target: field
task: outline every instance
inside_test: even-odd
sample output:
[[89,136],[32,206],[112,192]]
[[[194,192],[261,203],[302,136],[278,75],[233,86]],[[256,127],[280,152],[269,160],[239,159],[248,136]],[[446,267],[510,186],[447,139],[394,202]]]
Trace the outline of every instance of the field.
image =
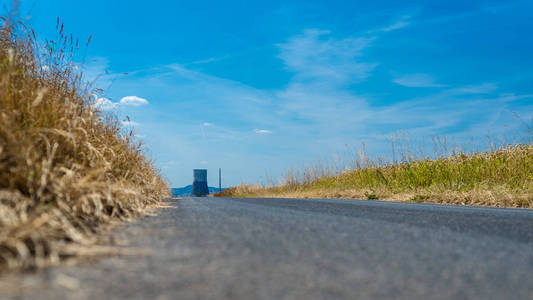
[[64,33],[64,26],[57,21],[57,40],[38,42],[34,32],[19,21],[8,16],[0,20],[0,252],[0,270],[36,268],[58,263],[64,259],[90,252],[100,231],[115,220],[123,220],[141,215],[170,193],[166,183],[152,163],[144,154],[143,145],[136,140],[133,132],[123,129],[116,117],[98,110],[93,101],[94,93],[99,91],[86,83],[76,64],[76,54],[80,48],[88,46],[89,41],[80,41]]
[[325,168],[319,164],[297,171],[289,170],[282,184],[276,186],[244,185],[231,188],[216,195],[223,197],[271,197],[304,198],[347,198],[451,204],[508,207],[533,208],[533,145],[529,143],[502,146],[485,151],[470,153],[454,152],[449,155],[436,158],[417,158],[404,153],[400,161],[388,162],[381,159],[369,161],[364,154],[362,159],[356,159],[352,168],[339,171]]

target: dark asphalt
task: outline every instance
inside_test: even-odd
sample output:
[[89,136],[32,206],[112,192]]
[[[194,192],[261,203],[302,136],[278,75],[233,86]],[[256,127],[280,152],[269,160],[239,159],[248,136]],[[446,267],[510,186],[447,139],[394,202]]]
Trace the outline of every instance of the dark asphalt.
[[152,250],[151,255],[110,257],[79,265],[51,268],[35,274],[11,275],[0,278],[0,287],[7,299],[315,299],[533,299],[533,210],[482,208],[350,200],[194,198],[170,201],[171,208],[162,209],[157,216],[143,218],[114,230],[114,239],[127,241],[129,246]]

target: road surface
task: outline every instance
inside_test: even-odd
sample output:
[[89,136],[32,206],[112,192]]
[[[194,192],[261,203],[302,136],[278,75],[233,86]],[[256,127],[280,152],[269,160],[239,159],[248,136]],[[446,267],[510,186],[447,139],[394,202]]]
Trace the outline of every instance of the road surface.
[[52,268],[34,274],[10,275],[0,278],[6,299],[318,299],[533,299],[533,210],[460,207],[358,200],[320,199],[291,199],[182,198],[169,200],[169,208],[161,209],[158,216],[145,217],[114,230],[114,239],[127,241],[129,246],[152,250],[150,255],[109,257],[77,265]]

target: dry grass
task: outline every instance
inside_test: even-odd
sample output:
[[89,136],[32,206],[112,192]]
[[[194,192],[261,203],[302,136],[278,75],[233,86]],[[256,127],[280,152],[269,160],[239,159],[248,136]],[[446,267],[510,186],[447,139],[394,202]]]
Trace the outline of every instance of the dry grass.
[[0,39],[0,269],[41,267],[56,263],[62,259],[83,252],[84,247],[94,244],[96,235],[103,226],[115,220],[122,220],[139,215],[168,195],[169,190],[158,172],[143,153],[142,145],[134,140],[133,134],[124,131],[115,118],[98,111],[91,101],[90,93],[72,61],[73,54],[77,51],[80,42],[63,33],[63,25],[58,23],[58,38],[54,41],[48,41],[44,47],[37,44],[33,31],[26,29],[24,25],[11,19],[2,19]]
[[272,187],[243,185],[226,190],[216,195],[223,197],[276,197],[299,198],[347,198],[436,203],[451,204],[533,208],[533,144],[515,144],[490,151],[467,154],[459,152],[446,157],[435,159],[425,159],[407,158],[399,163],[386,163],[382,160],[375,162],[367,161],[362,162],[357,161],[354,169],[335,174],[322,168],[309,168],[299,172],[289,171],[283,184]]

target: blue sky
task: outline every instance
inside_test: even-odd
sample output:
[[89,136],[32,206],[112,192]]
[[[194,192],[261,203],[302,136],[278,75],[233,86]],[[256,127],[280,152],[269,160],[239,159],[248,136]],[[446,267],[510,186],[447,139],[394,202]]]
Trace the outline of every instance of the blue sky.
[[83,53],[86,75],[105,91],[97,100],[103,108],[117,112],[121,119],[130,118],[124,125],[134,128],[140,139],[146,142],[149,154],[174,187],[192,183],[192,168],[208,168],[210,185],[215,185],[219,166],[223,169],[224,186],[264,182],[266,174],[276,179],[290,166],[296,167],[352,149],[364,141],[371,155],[390,156],[390,136],[408,135],[412,141],[435,135],[448,136],[460,142],[490,136],[508,138],[520,135],[526,127],[514,114],[530,124],[533,119],[533,22],[531,1],[159,1],[36,1],[22,0],[22,13],[42,39],[55,37],[56,17],[60,17],[67,31],[82,39],[92,35],[91,46]]

